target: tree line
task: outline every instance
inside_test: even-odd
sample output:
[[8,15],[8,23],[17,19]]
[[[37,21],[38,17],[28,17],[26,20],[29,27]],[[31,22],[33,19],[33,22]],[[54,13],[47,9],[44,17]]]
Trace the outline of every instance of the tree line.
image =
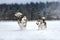
[[47,20],[48,18],[49,20],[53,18],[49,16],[51,15],[48,15],[48,13],[51,14],[48,12],[46,12],[47,8],[55,2],[45,2],[47,3],[42,2],[38,3],[37,1],[36,3],[30,2],[32,3],[20,4],[16,4],[18,3],[12,4],[0,4],[0,20],[16,20],[16,17],[13,15],[17,12],[20,12],[24,14],[26,17],[27,15],[28,20],[35,20],[42,16],[45,16]]

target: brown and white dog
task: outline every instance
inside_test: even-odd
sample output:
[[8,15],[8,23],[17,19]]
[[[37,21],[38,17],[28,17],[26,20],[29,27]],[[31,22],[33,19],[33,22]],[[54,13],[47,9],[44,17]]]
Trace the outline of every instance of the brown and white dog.
[[19,24],[21,30],[25,30],[26,29],[27,21],[27,17],[22,14],[22,13],[19,12],[14,15],[16,16],[18,20],[18,24]]
[[38,25],[38,30],[43,30],[48,27],[46,25],[45,18],[43,17],[40,19],[38,19],[36,24]]

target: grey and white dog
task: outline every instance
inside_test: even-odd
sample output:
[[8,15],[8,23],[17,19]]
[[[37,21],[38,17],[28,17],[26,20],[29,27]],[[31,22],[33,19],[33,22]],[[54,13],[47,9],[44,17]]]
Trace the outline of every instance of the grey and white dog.
[[47,26],[47,25],[45,21],[45,17],[41,17],[43,18],[37,20],[36,24],[38,25],[38,30],[42,30],[48,27]]
[[14,15],[16,16],[18,20],[18,24],[19,24],[21,30],[25,30],[26,29],[27,21],[27,17],[22,14],[23,13],[18,12]]

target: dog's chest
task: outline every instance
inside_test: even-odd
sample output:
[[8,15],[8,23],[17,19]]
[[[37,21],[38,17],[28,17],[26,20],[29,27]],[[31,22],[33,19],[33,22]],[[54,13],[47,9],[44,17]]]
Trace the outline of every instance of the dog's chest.
[[44,26],[46,24],[44,23],[40,23],[41,26]]

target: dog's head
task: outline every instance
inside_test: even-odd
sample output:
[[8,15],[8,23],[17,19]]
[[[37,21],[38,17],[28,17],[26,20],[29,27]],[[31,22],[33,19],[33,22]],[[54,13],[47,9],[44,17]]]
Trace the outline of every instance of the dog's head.
[[22,16],[20,15],[24,15],[22,13],[18,12],[14,15],[17,17]]

